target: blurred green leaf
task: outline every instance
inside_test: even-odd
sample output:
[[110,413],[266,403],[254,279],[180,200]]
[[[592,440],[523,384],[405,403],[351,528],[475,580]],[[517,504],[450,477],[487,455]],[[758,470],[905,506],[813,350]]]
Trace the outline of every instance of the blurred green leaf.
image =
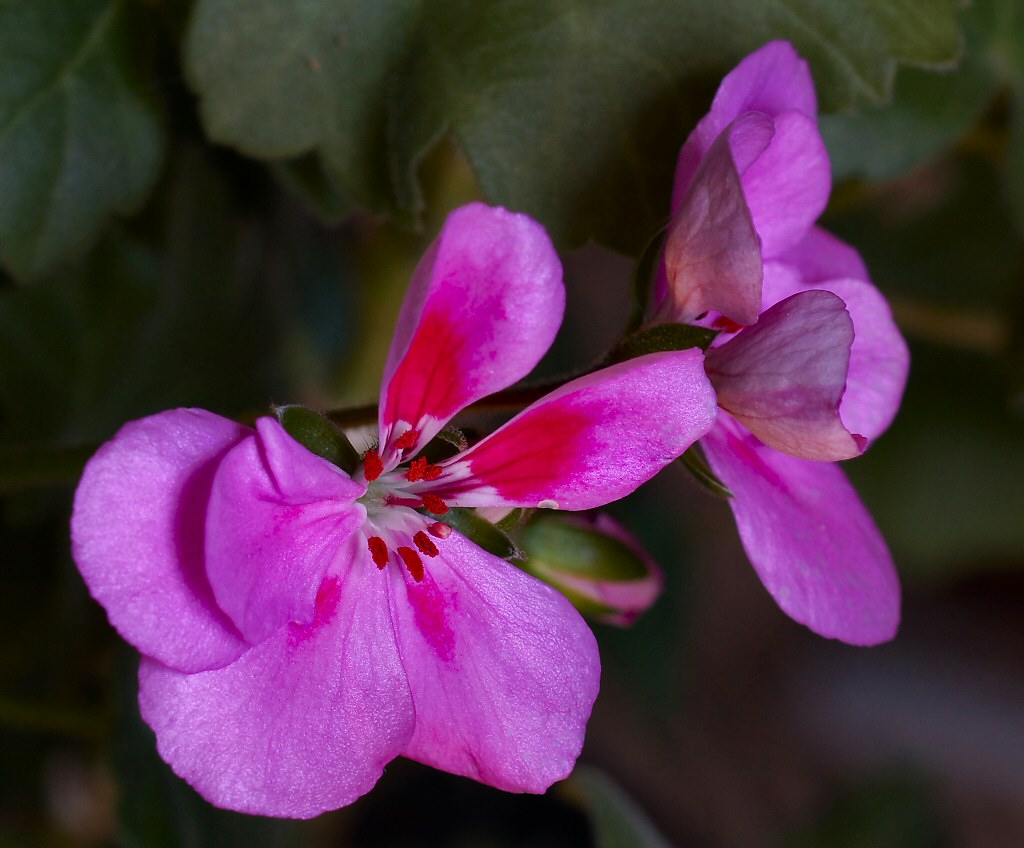
[[488,200],[530,213],[546,224],[561,245],[578,245],[591,236],[636,253],[666,214],[676,153],[706,104],[717,78],[741,57],[772,38],[790,38],[811,61],[827,109],[886,100],[898,61],[930,66],[950,64],[958,54],[960,36],[953,13],[958,0],[853,0],[839,4],[819,0],[698,2],[694,0],[559,0],[496,4],[451,0],[426,4],[412,0],[391,0],[368,5],[350,0],[310,0],[298,7],[269,0],[199,0],[192,19],[185,50],[187,76],[200,97],[201,116],[211,138],[257,158],[282,159],[315,152],[356,202],[373,210],[414,221],[422,204],[415,171],[429,147],[450,131],[467,154]]
[[596,848],[669,848],[670,844],[657,830],[637,803],[608,774],[594,767],[580,766],[573,772],[571,791],[581,791],[584,798],[584,808],[592,826]]
[[129,4],[123,0],[0,0],[0,257],[16,276],[29,279],[43,274],[93,241],[111,212],[126,213],[138,207],[153,186],[163,155],[164,142],[159,110],[144,88],[131,50],[138,48],[139,35],[129,24]]

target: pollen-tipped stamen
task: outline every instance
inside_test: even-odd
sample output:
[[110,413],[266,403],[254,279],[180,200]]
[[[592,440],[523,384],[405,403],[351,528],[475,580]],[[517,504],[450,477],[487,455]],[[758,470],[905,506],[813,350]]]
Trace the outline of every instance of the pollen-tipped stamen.
[[448,505],[438,496],[432,493],[425,493],[421,495],[424,507],[433,514],[438,515],[443,515],[449,511]]
[[439,555],[439,550],[435,544],[425,532],[421,530],[414,535],[413,540],[421,553],[429,557],[435,557]]
[[389,560],[389,554],[387,546],[384,540],[378,536],[373,536],[368,538],[368,546],[372,558],[378,569],[383,569],[387,564]]
[[419,438],[419,431],[414,429],[407,430],[407,431],[395,441],[395,447],[401,450],[407,450],[413,448],[416,444]]
[[422,582],[424,575],[424,565],[418,553],[410,547],[404,546],[398,547],[397,552],[404,562],[410,574],[416,582]]
[[427,527],[427,531],[436,538],[443,540],[448,538],[452,532],[452,528],[443,522],[434,522]]
[[383,471],[383,463],[377,450],[371,450],[366,452],[363,458],[364,472],[367,481],[372,482],[379,478]]

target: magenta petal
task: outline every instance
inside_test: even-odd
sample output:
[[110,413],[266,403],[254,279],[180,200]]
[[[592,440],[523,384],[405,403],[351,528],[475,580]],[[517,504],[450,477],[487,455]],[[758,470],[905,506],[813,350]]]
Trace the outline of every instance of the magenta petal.
[[139,702],[143,717],[156,733],[159,752],[174,770],[214,805],[244,812],[305,819],[350,803],[374,786],[384,766],[408,744],[413,724],[413,707],[399,656],[385,593],[385,579],[371,563],[353,559],[347,572],[327,578],[316,623],[308,628],[288,624],[225,668],[194,675],[180,674],[148,660],[141,665]]
[[872,441],[889,427],[899,407],[909,372],[909,351],[884,297],[872,284],[854,278],[822,283],[821,288],[833,292],[844,301],[853,322],[855,334],[851,351],[849,373],[840,411],[845,425]]
[[710,427],[716,413],[714,393],[703,371],[703,354],[697,349],[651,354],[624,362],[571,381],[526,409],[504,426],[450,462],[437,484],[438,493],[451,505],[476,506],[537,506],[577,510],[596,507],[627,495],[677,457]]
[[541,792],[570,773],[582,746],[585,727],[599,687],[600,664],[595,639],[575,609],[556,591],[454,533],[439,546],[442,554],[429,560],[423,582],[393,582],[392,610],[416,711],[415,733],[403,754],[417,761],[509,791]]
[[700,165],[670,225],[665,248],[666,298],[657,309],[656,319],[689,323],[709,310],[719,311],[737,323],[747,325],[756,321],[761,299],[762,264],[760,243],[744,193],[743,174],[771,143],[773,131],[772,122],[766,116],[750,113],[739,118],[717,139]]
[[337,467],[315,455],[292,439],[274,419],[264,418],[257,422],[258,433],[242,441],[225,456],[212,483],[206,534],[207,572],[219,605],[229,615],[250,643],[257,643],[288,622],[309,623],[313,618],[315,601],[319,587],[343,540],[364,523],[365,509],[354,501],[365,492],[365,487],[354,482]]
[[826,291],[809,291],[790,296],[762,314],[755,325],[745,329],[726,343],[707,351],[707,372],[716,391],[719,406],[728,411],[767,445],[791,455],[814,460],[843,460],[862,453],[866,440],[847,431],[839,414],[846,380],[855,328],[842,299]]
[[834,279],[849,278],[868,281],[869,277],[867,269],[857,250],[825,230],[815,226],[810,229],[801,241],[778,257],[783,261],[795,267],[804,283],[811,285]]
[[204,573],[203,548],[204,525],[211,478],[223,454],[251,430],[203,410],[176,409],[128,423],[89,460],[76,492],[71,527],[73,557],[92,595],[105,608],[114,628],[142,653],[183,671],[195,671],[222,666],[237,658],[247,646],[217,606]]
[[872,519],[837,464],[812,462],[787,456],[763,445],[725,415],[701,442],[713,470],[735,495],[729,500],[746,553],[768,591],[788,615],[821,635],[857,645],[873,645],[893,638],[899,623],[900,592],[898,580],[888,549]]
[[418,266],[402,310],[385,369],[380,417],[382,456],[390,442],[410,428],[420,431],[420,438],[412,451],[425,444],[453,414],[472,402],[514,383],[531,371],[553,341],[564,311],[564,291],[560,261],[544,229],[527,216],[473,203],[451,213],[439,237]]

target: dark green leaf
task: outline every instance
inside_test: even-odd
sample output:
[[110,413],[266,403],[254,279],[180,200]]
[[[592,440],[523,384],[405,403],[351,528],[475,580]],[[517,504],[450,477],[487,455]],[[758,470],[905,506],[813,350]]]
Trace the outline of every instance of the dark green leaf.
[[130,212],[140,204],[155,182],[163,153],[163,135],[158,109],[144,89],[130,54],[139,37],[128,25],[128,3],[123,0],[3,0],[0,4],[0,256],[13,273],[22,278],[37,277],[92,241],[111,212]]
[[584,808],[590,820],[597,848],[669,848],[669,843],[657,830],[646,814],[634,799],[606,773],[594,767],[580,766],[574,772],[571,779],[570,791],[582,792],[584,800]]
[[488,552],[504,559],[513,559],[520,556],[520,551],[510,537],[491,523],[482,518],[473,509],[453,509],[438,518]]
[[683,350],[694,348],[707,349],[719,333],[719,331],[693,325],[666,323],[644,328],[624,338],[609,354],[609,362],[614,363],[657,352]]
[[714,81],[740,58],[772,38],[790,38],[813,64],[824,105],[830,109],[886,100],[898,61],[926,65],[951,64],[960,50],[954,0],[854,0],[848,2],[731,0],[720,2],[640,0],[536,0],[499,4],[452,1],[383,0],[372,5],[348,0],[311,0],[297,7],[272,0],[198,0],[186,45],[186,67],[211,138],[253,156],[277,160],[315,152],[358,204],[412,220],[422,204],[415,171],[429,148],[446,132],[452,133],[472,164],[487,199],[531,214],[547,225],[560,245],[577,245],[594,235],[614,246],[637,252],[667,212],[675,157],[684,138],[706,106]]
[[274,411],[278,420],[287,432],[297,441],[312,452],[348,472],[354,471],[361,461],[361,457],[343,432],[328,419],[314,410],[298,405],[277,406]]
[[717,495],[729,498],[734,496],[730,489],[714,474],[709,465],[699,444],[693,444],[680,458],[681,463],[691,472],[698,482]]

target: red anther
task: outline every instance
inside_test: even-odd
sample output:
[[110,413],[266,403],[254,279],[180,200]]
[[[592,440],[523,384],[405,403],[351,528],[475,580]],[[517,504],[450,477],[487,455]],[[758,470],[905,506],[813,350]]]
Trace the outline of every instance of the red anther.
[[424,566],[420,557],[416,551],[409,547],[405,546],[400,546],[397,550],[414,580],[418,582],[422,581],[424,574]]
[[425,467],[422,478],[428,481],[436,480],[443,473],[443,469],[437,465],[430,464]]
[[452,529],[450,526],[442,522],[434,522],[427,527],[428,532],[435,537],[441,539],[446,539],[451,535]]
[[449,508],[445,502],[437,495],[430,493],[426,493],[421,495],[424,505],[428,511],[436,515],[442,515],[448,512]]
[[365,454],[363,459],[365,476],[368,482],[376,480],[383,473],[383,463],[377,450],[368,450]]
[[371,553],[372,558],[378,569],[383,569],[387,564],[389,559],[389,555],[386,543],[381,537],[377,536],[368,537],[368,547]]
[[414,535],[413,539],[420,552],[429,557],[436,557],[439,553],[438,548],[430,538],[424,531],[419,531]]
[[411,428],[395,441],[395,447],[402,450],[406,450],[415,446],[419,438],[419,431]]
[[407,474],[407,479],[411,482],[417,482],[425,477],[426,473],[429,469],[428,463],[425,457],[419,457],[410,464]]
[[717,329],[726,332],[736,332],[743,329],[744,325],[738,323],[723,315],[717,318],[713,323],[713,329]]

